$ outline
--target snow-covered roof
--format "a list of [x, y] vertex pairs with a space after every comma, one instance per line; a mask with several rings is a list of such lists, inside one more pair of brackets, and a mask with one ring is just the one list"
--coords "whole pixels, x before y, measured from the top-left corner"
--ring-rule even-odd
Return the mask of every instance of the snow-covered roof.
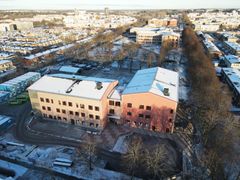
[[[168, 99], [170, 99], [174, 101], [178, 101], [179, 76], [178, 73], [173, 71], [158, 67], [154, 68], [151, 68], [137, 71], [137, 72], [129, 83], [125, 89], [122, 94], [132, 94], [150, 92], [157, 95], [162, 96]], [[164, 89], [168, 89], [169, 95], [164, 95]]]
[[224, 42], [230, 47], [236, 51], [240, 51], [240, 44], [232, 42], [226, 41]]
[[225, 59], [231, 64], [237, 63], [240, 64], [240, 58], [238, 56], [232, 55], [225, 55]]
[[234, 87], [238, 92], [240, 95], [240, 71], [239, 69], [231, 68], [222, 68], [222, 70], [226, 75], [231, 82]]
[[0, 60], [0, 65], [8, 63], [11, 63], [11, 61], [7, 60]]
[[45, 51], [34, 54], [32, 54], [28, 56], [25, 57], [25, 59], [31, 60], [35, 58], [41, 57], [41, 56], [49, 54], [53, 52], [60, 51], [58, 50], [63, 50], [74, 46], [74, 44], [67, 44], [69, 45], [65, 45], [57, 48], [53, 48]]
[[0, 115], [0, 127], [2, 125], [11, 119], [10, 117], [6, 116]]
[[[50, 76], [44, 76], [28, 88], [28, 90], [32, 90], [37, 91], [51, 93], [69, 96], [92, 99], [100, 100], [103, 96], [104, 94], [110, 86], [110, 84], [114, 81], [106, 81], [104, 78], [103, 81], [98, 81], [101, 79], [99, 78], [95, 78], [93, 77], [88, 79], [84, 79], [80, 80], [81, 79], [75, 80], [77, 79], [62, 78]], [[102, 84], [101, 83], [102, 88], [101, 89], [97, 89], [97, 82], [101, 82]]]
[[80, 69], [80, 68], [69, 66], [62, 66], [59, 70], [59, 71], [64, 72], [76, 74]]

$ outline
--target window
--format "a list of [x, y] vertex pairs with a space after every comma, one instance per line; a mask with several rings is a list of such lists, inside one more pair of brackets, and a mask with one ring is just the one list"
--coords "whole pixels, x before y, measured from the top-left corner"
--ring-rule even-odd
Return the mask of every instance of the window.
[[49, 118], [52, 119], [53, 118], [52, 115], [49, 115]]
[[99, 111], [99, 107], [95, 106], [95, 111]]
[[127, 112], [127, 115], [130, 116], [133, 114], [131, 112]]
[[49, 107], [46, 108], [48, 109], [46, 110], [51, 111], [51, 108]]
[[48, 98], [46, 98], [46, 102], [49, 103], [50, 102]]
[[152, 111], [151, 110], [151, 106], [146, 106], [146, 110]]
[[93, 110], [93, 106], [89, 105], [88, 108], [89, 110]]
[[89, 114], [89, 118], [93, 119], [94, 116], [91, 114]]
[[170, 117], [169, 122], [172, 123], [172, 118], [171, 119]]
[[43, 102], [44, 102], [44, 98], [40, 98], [40, 101]]
[[79, 116], [79, 112], [75, 112], [75, 115], [78, 116]]
[[143, 114], [139, 114], [139, 118], [143, 118], [145, 116]]
[[85, 113], [81, 113], [81, 117], [85, 117]]
[[66, 110], [62, 110], [62, 113], [65, 114], [66, 114]]
[[59, 120], [61, 120], [61, 117], [59, 116], [56, 118]]
[[67, 118], [63, 118], [63, 120], [67, 121]]
[[84, 104], [80, 104], [80, 108], [83, 109], [84, 109]]
[[72, 115], [73, 115], [73, 111], [69, 111], [69, 114]]
[[146, 120], [147, 119], [150, 119], [152, 117], [149, 115], [145, 115]]
[[44, 106], [41, 107], [43, 108], [41, 109], [46, 110], [46, 107]]
[[52, 98], [51, 101], [52, 105], [54, 103]]
[[131, 102], [130, 104], [129, 102], [127, 105], [128, 108], [131, 108], [132, 106]]
[[67, 102], [66, 104], [66, 101], [63, 101], [62, 104], [66, 106]]
[[113, 105], [112, 106], [114, 105], [114, 101], [109, 101], [109, 105]]
[[59, 100], [58, 99], [58, 104], [61, 105], [61, 101]]
[[172, 109], [170, 109], [170, 113], [173, 114], [174, 110]]
[[76, 108], [78, 108], [79, 107], [77, 103], [76, 104]]
[[109, 112], [110, 114], [114, 114], [114, 112], [115, 114], [114, 109], [110, 109]]
[[56, 110], [59, 114], [60, 113], [60, 109], [57, 108]]
[[100, 116], [96, 115], [95, 118], [97, 120], [101, 119], [100, 118]]
[[140, 105], [139, 108], [140, 109], [144, 109], [144, 105]]
[[120, 108], [121, 104], [118, 100], [116, 103], [115, 101], [115, 106], [119, 106]]
[[68, 102], [68, 106], [72, 107], [72, 102]]

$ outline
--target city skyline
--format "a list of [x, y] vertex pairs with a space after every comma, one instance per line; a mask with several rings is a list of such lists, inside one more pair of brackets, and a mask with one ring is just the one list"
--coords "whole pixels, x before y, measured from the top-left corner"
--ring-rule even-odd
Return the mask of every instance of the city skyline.
[[63, 0], [55, 1], [50, 1], [44, 0], [40, 1], [22, 0], [0, 0], [0, 10], [9, 9], [76, 9], [74, 8], [81, 9], [103, 9], [104, 7], [108, 7], [112, 9], [186, 9], [209, 8], [240, 8], [240, 1], [238, 0], [221, 1], [213, 0], [204, 1], [196, 0], [187, 0], [183, 1], [175, 0], [161, 1], [154, 0], [150, 3], [146, 0], [140, 0], [137, 2], [133, 2], [135, 1], [130, 2], [126, 0], [119, 1], [115, 0], [107, 0], [103, 3], [99, 0], [89, 0], [91, 1], [83, 0], [80, 2], [76, 0], [68, 0], [67, 2]]

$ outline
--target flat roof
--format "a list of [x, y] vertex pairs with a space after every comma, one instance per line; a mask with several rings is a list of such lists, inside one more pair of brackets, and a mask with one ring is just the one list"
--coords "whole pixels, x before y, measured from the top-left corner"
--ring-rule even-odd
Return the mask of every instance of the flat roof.
[[[143, 93], [150, 92], [159, 96], [161, 96], [174, 101], [178, 102], [178, 95], [179, 81], [179, 77], [178, 73], [173, 71], [158, 67], [154, 67], [156, 68], [151, 68], [137, 71], [137, 72], [124, 90], [122, 94], [124, 95], [129, 94]], [[169, 96], [164, 95], [163, 90], [164, 92], [164, 88], [167, 88], [169, 91]]]
[[[113, 81], [106, 81], [104, 78], [103, 81], [98, 81], [101, 79], [92, 77], [88, 78], [78, 79], [63, 78], [50, 76], [44, 76], [28, 88], [28, 90], [31, 90], [44, 92], [58, 94], [67, 96], [71, 96], [83, 98], [93, 99], [100, 100]], [[98, 90], [97, 87], [97, 82], [101, 82], [102, 84], [102, 88]]]

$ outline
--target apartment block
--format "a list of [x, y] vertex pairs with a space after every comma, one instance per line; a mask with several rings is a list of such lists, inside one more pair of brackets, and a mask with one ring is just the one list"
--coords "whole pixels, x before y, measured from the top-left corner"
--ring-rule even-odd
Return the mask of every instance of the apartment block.
[[139, 70], [132, 79], [124, 90], [122, 94], [122, 118], [125, 123], [131, 126], [155, 131], [166, 132], [172, 132], [174, 127], [174, 122], [178, 101], [178, 88], [179, 80], [178, 73], [166, 69], [160, 68], [149, 68], [151, 69]]
[[65, 122], [78, 125], [80, 126], [98, 130], [102, 130], [106, 125], [107, 121], [108, 107], [108, 102], [107, 98], [109, 94], [114, 88], [118, 83], [118, 81], [114, 80], [105, 79], [99, 78], [81, 77], [80, 75], [78, 79], [70, 79], [55, 77], [45, 76], [28, 88], [29, 93], [33, 110], [39, 112], [43, 117], [57, 120], [58, 121]]
[[94, 130], [102, 131], [108, 122], [113, 122], [119, 124], [123, 124], [138, 128], [162, 132], [173, 132], [174, 122], [178, 100], [178, 73], [161, 68], [149, 68], [151, 69], [139, 70], [126, 87], [119, 86], [117, 80], [71, 75], [58, 74], [45, 76], [28, 88], [29, 93], [33, 110], [34, 110], [40, 114], [45, 118], [57, 120], [56, 121], [69, 123]]

